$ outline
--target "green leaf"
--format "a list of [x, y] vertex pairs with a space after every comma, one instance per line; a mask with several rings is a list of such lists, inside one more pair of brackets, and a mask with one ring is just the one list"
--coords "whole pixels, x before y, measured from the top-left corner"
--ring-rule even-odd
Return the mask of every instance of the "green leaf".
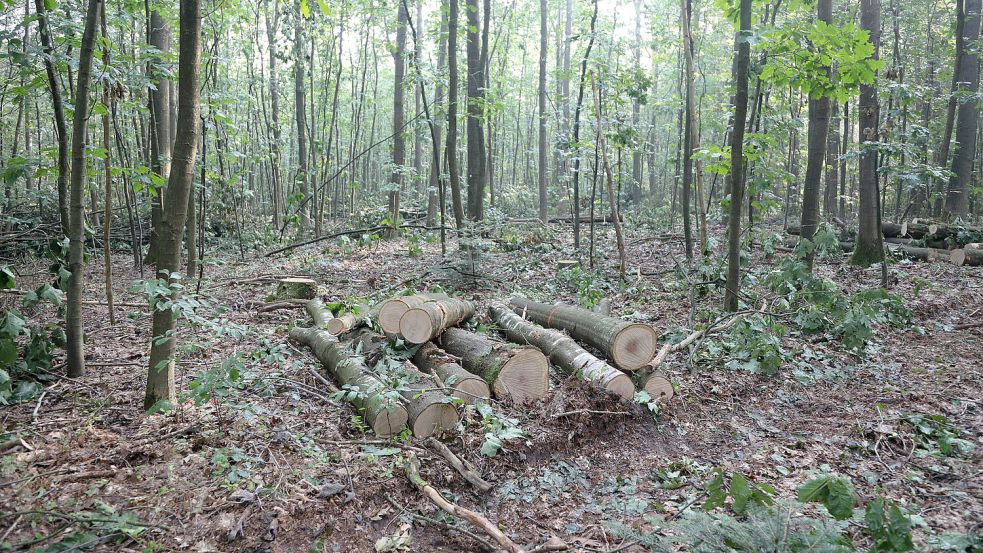
[[311, 16], [311, 12], [309, 4], [307, 0], [301, 0], [300, 5], [300, 10], [302, 14], [305, 19], [309, 19]]
[[12, 289], [15, 285], [15, 276], [13, 272], [6, 266], [2, 266], [4, 267], [0, 267], [0, 289]]
[[17, 358], [17, 349], [16, 344], [12, 338], [8, 338], [0, 338], [0, 366], [7, 366], [13, 364]]
[[44, 3], [45, 7], [48, 11], [52, 11], [56, 9], [57, 8], [57, 4], [56, 0], [44, 0]]
[[841, 520], [846, 520], [852, 516], [855, 500], [852, 486], [847, 480], [833, 476], [823, 476], [805, 483], [798, 491], [798, 500], [804, 503], [814, 502], [823, 504], [834, 518]]

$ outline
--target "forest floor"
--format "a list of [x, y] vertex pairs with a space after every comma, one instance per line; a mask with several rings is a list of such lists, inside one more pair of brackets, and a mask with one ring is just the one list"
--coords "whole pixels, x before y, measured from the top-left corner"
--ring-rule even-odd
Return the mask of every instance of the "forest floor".
[[[653, 515], [674, 518], [681, 509], [698, 508], [713, 467], [739, 472], [789, 498], [808, 477], [829, 472], [850, 478], [861, 500], [881, 494], [899, 502], [915, 516], [917, 549], [934, 550], [951, 534], [980, 534], [983, 512], [983, 328], [954, 329], [983, 318], [983, 268], [956, 267], [943, 262], [891, 264], [891, 288], [913, 312], [912, 328], [879, 327], [863, 355], [853, 354], [827, 335], [790, 332], [781, 340], [788, 359], [773, 377], [730, 367], [716, 337], [707, 340], [696, 355], [674, 354], [664, 366], [679, 392], [655, 415], [639, 405], [614, 405], [553, 371], [550, 396], [530, 408], [499, 407], [526, 432], [492, 458], [478, 453], [483, 441], [481, 415], [466, 409], [462, 433], [447, 442], [457, 454], [474, 464], [495, 487], [487, 494], [478, 493], [421, 443], [381, 441], [360, 431], [353, 408], [336, 403], [312, 371], [322, 372], [312, 355], [287, 340], [289, 326], [309, 319], [302, 309], [257, 313], [280, 275], [308, 275], [317, 280], [324, 298], [388, 297], [411, 285], [420, 290], [438, 285], [481, 303], [519, 293], [541, 300], [594, 301], [600, 294], [613, 300], [612, 314], [649, 321], [668, 339], [679, 340], [679, 329], [713, 320], [721, 291], [692, 296], [678, 264], [685, 256], [676, 236], [641, 230], [627, 233], [630, 271], [622, 285], [614, 273], [615, 254], [611, 252], [599, 277], [577, 272], [558, 274], [557, 263], [571, 247], [565, 230], [542, 231], [529, 224], [506, 231], [471, 271], [441, 271], [439, 244], [418, 240], [323, 242], [278, 257], [207, 258], [197, 323], [181, 326], [178, 379], [183, 401], [167, 414], [142, 414], [150, 325], [145, 297], [127, 289], [139, 276], [127, 254], [116, 254], [114, 276], [119, 321], [110, 326], [105, 304], [85, 306], [88, 373], [82, 380], [54, 379], [39, 398], [0, 410], [0, 432], [21, 439], [0, 461], [0, 548], [102, 548], [123, 551], [481, 551], [481, 543], [449, 527], [481, 532], [443, 514], [409, 484], [401, 468], [402, 451], [414, 450], [422, 457], [424, 477], [462, 505], [485, 514], [517, 542], [530, 548], [556, 535], [576, 551], [644, 551], [630, 542], [633, 532], [652, 530]], [[817, 271], [851, 292], [879, 283], [879, 269], [855, 269], [839, 257], [817, 261]], [[925, 415], [944, 415], [948, 429], [977, 447], [967, 452], [939, 453], [939, 439], [912, 422]], [[87, 267], [86, 299], [103, 299], [102, 260], [94, 257]], [[44, 260], [22, 270], [19, 287], [29, 289], [46, 281]], [[751, 266], [766, 271], [787, 253], [767, 260], [757, 248]], [[11, 308], [14, 298], [0, 295], [0, 308]], [[55, 321], [54, 309], [36, 315]]]

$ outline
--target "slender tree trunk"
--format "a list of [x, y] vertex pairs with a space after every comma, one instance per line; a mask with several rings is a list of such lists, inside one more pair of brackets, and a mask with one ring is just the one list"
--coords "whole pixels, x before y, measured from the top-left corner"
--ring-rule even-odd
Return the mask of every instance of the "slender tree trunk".
[[685, 250], [687, 259], [693, 259], [693, 250], [690, 205], [691, 201], [691, 191], [693, 176], [692, 151], [694, 128], [694, 100], [693, 79], [694, 71], [693, 48], [693, 40], [690, 25], [692, 9], [691, 0], [681, 0], [681, 19], [683, 46], [685, 65], [684, 87], [685, 109], [684, 133], [682, 152], [683, 175], [682, 182], [682, 214], [684, 230]]
[[731, 135], [731, 166], [729, 176], [731, 194], [728, 223], [728, 268], [724, 304], [724, 310], [732, 312], [738, 310], [740, 287], [741, 215], [744, 195], [744, 169], [743, 144], [747, 118], [748, 104], [748, 77], [750, 61], [750, 42], [752, 7], [752, 0], [741, 0], [739, 11], [740, 28], [735, 41], [736, 49], [734, 112], [733, 128]]
[[67, 339], [66, 358], [68, 376], [74, 378], [81, 377], [85, 371], [84, 346], [84, 333], [81, 297], [83, 293], [84, 243], [84, 229], [83, 190], [86, 184], [86, 153], [89, 92], [97, 23], [101, 6], [100, 0], [88, 0], [80, 50], [73, 122], [72, 147], [72, 165], [70, 187], [69, 266], [70, 275], [67, 294], [66, 335]]
[[[176, 136], [172, 169], [168, 180], [162, 223], [158, 266], [161, 271], [167, 271], [169, 276], [181, 269], [181, 247], [194, 171], [198, 140], [200, 111], [199, 70], [200, 64], [201, 0], [180, 0], [178, 111]], [[144, 408], [149, 409], [163, 401], [174, 402], [176, 394], [174, 382], [176, 314], [169, 308], [161, 308], [154, 304], [152, 339]], [[160, 303], [176, 298], [155, 298]]]
[[[114, 92], [111, 88], [111, 82], [105, 82], [103, 86], [102, 104], [107, 107], [107, 111], [102, 115], [103, 147], [105, 151], [104, 166], [105, 185], [104, 194], [103, 245], [105, 291], [110, 324], [115, 325], [116, 321], [114, 305], [113, 288], [112, 253], [110, 240], [112, 224], [112, 202], [113, 188], [111, 144], [110, 139], [110, 112], [115, 101]], [[108, 47], [109, 42], [105, 8], [101, 12], [101, 20], [102, 36], [107, 42], [103, 45], [102, 60], [104, 67], [108, 68], [110, 64], [110, 51]]]
[[478, 0], [466, 0], [466, 16], [467, 26], [466, 39], [467, 75], [467, 108], [467, 170], [468, 192], [468, 218], [473, 221], [482, 220], [486, 179], [485, 162], [482, 149], [483, 139], [482, 119], [484, 110], [483, 76], [482, 57], [480, 38], [481, 21]]
[[[859, 216], [859, 229], [851, 260], [854, 265], [868, 266], [884, 259], [883, 240], [880, 222], [880, 202], [876, 161], [876, 150], [869, 145], [878, 142], [878, 125], [879, 109], [876, 84], [861, 85], [858, 107], [859, 127], [858, 143], [862, 146], [859, 161], [859, 183], [860, 193]], [[871, 41], [875, 48], [875, 58], [879, 47], [880, 29], [880, 0], [861, 0], [861, 26], [870, 33]]]
[[[272, 136], [270, 143], [270, 155], [273, 204], [273, 224], [276, 230], [282, 228], [283, 224], [284, 203], [283, 182], [281, 171], [281, 151], [280, 147], [282, 139], [280, 123], [277, 57], [276, 37], [279, 18], [278, 9], [278, 2], [274, 0], [269, 0], [265, 3], [266, 9], [265, 18], [269, 50], [269, 89], [271, 110], [270, 115], [269, 125]], [[273, 14], [270, 13], [269, 3], [273, 4]]]
[[579, 140], [580, 134], [580, 116], [582, 108], [587, 72], [587, 68], [594, 42], [596, 25], [598, 13], [598, 0], [593, 0], [593, 10], [589, 29], [588, 42], [581, 65], [578, 95], [573, 122], [573, 138], [572, 143], [574, 151], [573, 196], [573, 213], [574, 249], [579, 251], [580, 245], [580, 194], [579, 181], [581, 160]]
[[39, 35], [44, 53], [43, 59], [52, 101], [58, 151], [57, 158], [58, 174], [57, 183], [59, 214], [62, 233], [67, 236], [70, 232], [69, 199], [69, 178], [70, 174], [69, 153], [69, 141], [61, 89], [52, 61], [54, 49], [48, 25], [48, 18], [45, 4], [45, 0], [34, 0], [38, 16]]
[[[644, 141], [640, 140], [632, 149], [632, 194], [633, 208], [637, 213], [640, 209], [642, 202], [642, 154], [644, 147]], [[633, 48], [634, 52], [635, 69], [641, 72], [641, 15], [642, 9], [641, 0], [635, 0], [634, 4], [635, 12], [635, 31]], [[633, 98], [632, 105], [632, 124], [639, 136], [644, 136], [640, 128], [641, 108], [639, 98]]]
[[[438, 211], [441, 218], [441, 227], [443, 227], [443, 182], [441, 172], [439, 145], [441, 141], [442, 124], [435, 120], [433, 124], [433, 156], [435, 162], [431, 171], [427, 210], [427, 226], [436, 226], [438, 219]], [[447, 23], [448, 17], [446, 8], [446, 1], [442, 1], [442, 8], [440, 12], [440, 29], [438, 43], [438, 51], [437, 74], [442, 76], [447, 62], [446, 58], [447, 52], [446, 45]], [[435, 88], [434, 111], [432, 117], [436, 115], [444, 101], [444, 89], [443, 80], [437, 79]], [[445, 230], [441, 229], [442, 236]]]
[[979, 111], [976, 96], [979, 90], [979, 55], [976, 45], [980, 37], [981, 17], [981, 0], [964, 0], [965, 15], [961, 43], [964, 49], [961, 55], [957, 56], [959, 63], [955, 70], [959, 74], [957, 91], [959, 102], [955, 131], [955, 148], [951, 168], [951, 173], [945, 200], [945, 212], [950, 217], [966, 217], [969, 213], [969, 187], [971, 180], [975, 157]]
[[548, 9], [547, 0], [540, 0], [540, 41], [538, 95], [538, 113], [539, 117], [538, 136], [538, 179], [539, 217], [545, 223], [548, 219], [547, 173], [546, 169], [547, 157], [547, 124], [546, 101], [546, 82], [548, 39], [548, 27], [547, 23]]
[[295, 117], [297, 128], [298, 162], [297, 181], [300, 187], [299, 192], [302, 196], [304, 204], [299, 213], [302, 231], [306, 232], [310, 230], [311, 224], [310, 213], [314, 206], [310, 200], [309, 181], [309, 163], [307, 143], [308, 137], [306, 107], [305, 70], [306, 62], [304, 52], [303, 17], [298, 6], [295, 16], [294, 38]]
[[404, 3], [400, 2], [398, 8], [396, 34], [396, 49], [393, 55], [395, 66], [393, 107], [393, 171], [390, 177], [389, 208], [390, 227], [387, 231], [387, 236], [391, 238], [395, 237], [399, 222], [400, 203], [403, 184], [403, 176], [406, 153], [405, 137], [402, 131], [404, 124], [404, 111], [405, 95], [404, 88], [406, 41], [406, 25], [409, 16]]
[[[936, 159], [936, 165], [941, 167], [949, 164], [949, 157], [950, 145], [955, 124], [955, 120], [958, 99], [956, 93], [959, 87], [961, 61], [965, 48], [963, 38], [966, 15], [965, 0], [956, 0], [955, 5], [956, 16], [955, 35], [955, 55], [944, 129]], [[937, 188], [932, 212], [940, 215], [945, 197], [945, 183], [940, 177], [937, 181]]]
[[449, 73], [447, 117], [448, 122], [445, 157], [449, 176], [452, 198], [452, 204], [456, 226], [460, 230], [463, 226], [465, 217], [461, 192], [460, 174], [457, 153], [457, 112], [459, 81], [459, 74], [457, 58], [457, 41], [459, 17], [458, 0], [447, 0], [449, 8], [447, 53]]
[[837, 155], [840, 149], [840, 138], [839, 127], [837, 123], [838, 111], [838, 103], [833, 103], [830, 125], [827, 137], [827, 162], [825, 166], [825, 186], [823, 208], [824, 219], [831, 220], [837, 216], [837, 205], [838, 183], [839, 165], [837, 159]]
[[[150, 137], [151, 169], [166, 181], [170, 172], [172, 144], [170, 132], [171, 100], [170, 89], [163, 67], [170, 50], [171, 34], [168, 24], [157, 10], [150, 12], [148, 36], [151, 48], [160, 52], [153, 54], [148, 66], [148, 77], [152, 86], [149, 91]], [[161, 222], [163, 190], [157, 190], [151, 197], [151, 234], [145, 263], [156, 265], [159, 248], [159, 230]]]

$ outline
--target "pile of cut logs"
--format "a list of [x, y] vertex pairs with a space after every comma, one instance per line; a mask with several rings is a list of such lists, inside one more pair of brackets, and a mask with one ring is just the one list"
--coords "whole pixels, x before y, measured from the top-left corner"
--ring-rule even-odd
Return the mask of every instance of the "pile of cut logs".
[[[290, 331], [290, 338], [311, 348], [331, 376], [348, 392], [343, 397], [355, 405], [378, 436], [392, 436], [408, 426], [416, 437], [425, 437], [455, 428], [459, 420], [458, 406], [488, 397], [523, 405], [546, 397], [549, 389], [551, 365], [563, 375], [583, 380], [600, 393], [608, 393], [630, 402], [639, 388], [646, 391], [653, 400], [666, 401], [674, 394], [671, 382], [651, 365], [658, 349], [658, 334], [651, 326], [624, 321], [601, 310], [592, 311], [568, 305], [539, 303], [516, 297], [507, 304], [494, 302], [487, 306], [488, 314], [505, 339], [457, 328], [476, 315], [475, 303], [441, 294], [421, 294], [391, 298], [371, 308], [361, 306], [353, 312], [334, 314], [318, 299], [307, 300], [305, 307], [315, 326], [297, 327]], [[383, 346], [397, 337], [416, 349], [411, 359], [404, 362], [398, 378], [379, 372], [364, 361], [374, 353], [385, 355]], [[604, 355], [602, 359], [579, 344], [583, 343]]]
[[[924, 261], [948, 261], [958, 266], [983, 266], [983, 229], [925, 221], [915, 219], [911, 222], [896, 223], [882, 222], [881, 228], [885, 243], [892, 252], [902, 257]], [[845, 230], [845, 225], [836, 221], [844, 232], [840, 237], [840, 245], [846, 252], [853, 249], [853, 232]], [[800, 226], [790, 225], [787, 229], [787, 234], [800, 235]]]

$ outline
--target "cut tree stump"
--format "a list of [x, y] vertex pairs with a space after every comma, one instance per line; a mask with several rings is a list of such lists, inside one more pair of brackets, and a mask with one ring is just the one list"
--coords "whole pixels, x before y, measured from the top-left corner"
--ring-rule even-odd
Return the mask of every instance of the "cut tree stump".
[[[441, 434], [457, 427], [460, 417], [458, 410], [450, 400], [449, 396], [442, 391], [443, 387], [432, 375], [425, 374], [407, 361], [403, 366], [403, 373], [407, 381], [399, 393], [406, 407], [411, 430], [414, 436], [426, 438], [435, 434]], [[356, 342], [361, 345], [362, 355], [379, 351], [388, 339], [366, 328], [361, 328], [352, 339], [353, 346]]]
[[949, 259], [950, 262], [958, 266], [983, 266], [983, 250], [964, 248], [952, 250]]
[[464, 369], [458, 362], [456, 358], [448, 354], [432, 343], [428, 342], [421, 345], [414, 356], [413, 362], [422, 372], [430, 372], [440, 379], [444, 386], [453, 390], [452, 395], [460, 399], [466, 405], [473, 404], [476, 399], [485, 399], [490, 397], [491, 393], [488, 383], [480, 377]]
[[548, 304], [530, 301], [524, 298], [516, 297], [509, 302], [512, 309], [526, 318], [542, 326], [566, 331], [576, 340], [589, 344], [604, 352], [619, 368], [629, 371], [637, 370], [647, 364], [655, 355], [658, 344], [658, 333], [649, 325], [629, 322], [608, 316], [601, 315], [582, 308], [559, 304]]
[[291, 277], [279, 279], [276, 291], [273, 298], [279, 300], [292, 299], [314, 299], [317, 295], [317, 282], [309, 278]]
[[359, 393], [346, 395], [353, 404], [363, 411], [366, 420], [371, 426], [375, 434], [381, 437], [390, 437], [400, 432], [407, 422], [408, 416], [406, 408], [395, 398], [399, 396], [375, 376], [365, 365], [361, 356], [356, 356], [350, 349], [345, 347], [333, 336], [324, 330], [296, 327], [290, 331], [290, 338], [311, 348], [317, 357], [338, 382], [358, 391]]
[[431, 340], [445, 330], [470, 318], [474, 315], [474, 306], [471, 302], [454, 298], [445, 297], [429, 299], [407, 310], [401, 317], [399, 321], [399, 334], [410, 344], [421, 344]]
[[486, 337], [457, 328], [450, 328], [441, 335], [439, 341], [445, 351], [460, 358], [463, 366], [466, 370], [482, 377], [492, 388], [497, 398], [508, 399], [520, 404], [544, 398], [548, 391], [548, 361], [545, 355], [534, 347], [521, 347], [492, 341]]
[[492, 318], [499, 326], [509, 340], [516, 343], [533, 345], [548, 355], [551, 362], [568, 374], [591, 383], [608, 392], [630, 401], [636, 390], [631, 378], [585, 350], [567, 335], [559, 331], [545, 328], [531, 324], [520, 317], [503, 304], [493, 304], [488, 308]]
[[334, 317], [330, 310], [328, 310], [320, 299], [315, 298], [310, 300], [305, 303], [305, 308], [307, 312], [313, 320], [316, 327], [322, 329], [326, 328], [327, 326]]

